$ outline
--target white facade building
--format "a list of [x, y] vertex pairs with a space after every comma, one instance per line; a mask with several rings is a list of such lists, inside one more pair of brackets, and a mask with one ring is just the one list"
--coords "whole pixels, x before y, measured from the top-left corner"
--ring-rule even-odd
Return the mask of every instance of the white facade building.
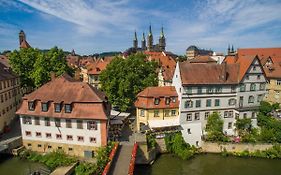
[[180, 122], [183, 129], [182, 132], [184, 138], [186, 142], [192, 145], [201, 146], [202, 142], [202, 137], [205, 133], [205, 129], [208, 116], [214, 112], [218, 112], [224, 121], [223, 131], [227, 135], [235, 135], [235, 128], [234, 124], [237, 118], [241, 118], [245, 117], [253, 119], [253, 124], [256, 125], [256, 115], [255, 111], [259, 105], [259, 103], [265, 93], [265, 85], [266, 81], [260, 64], [257, 58], [254, 57], [250, 58], [239, 58], [239, 62], [218, 64], [211, 63], [207, 64], [194, 64], [186, 62], [181, 63], [177, 63], [177, 65], [173, 79], [173, 83], [179, 95], [180, 107]]

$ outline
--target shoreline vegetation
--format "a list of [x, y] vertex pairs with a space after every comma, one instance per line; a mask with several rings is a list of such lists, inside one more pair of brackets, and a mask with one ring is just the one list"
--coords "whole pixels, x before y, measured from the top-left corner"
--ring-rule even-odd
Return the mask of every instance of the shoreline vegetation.
[[20, 153], [18, 157], [22, 159], [25, 159], [30, 161], [35, 162], [41, 163], [48, 167], [52, 171], [58, 167], [64, 166], [68, 166], [78, 162], [77, 166], [75, 168], [75, 175], [84, 175], [101, 174], [103, 171], [106, 165], [109, 160], [109, 155], [111, 151], [114, 146], [114, 142], [110, 142], [106, 147], [102, 147], [97, 150], [97, 153], [95, 157], [96, 161], [96, 163], [86, 162], [88, 161], [82, 161], [77, 157], [66, 155], [63, 151], [59, 150], [54, 151], [49, 153], [43, 154], [38, 153], [30, 150], [25, 150]]

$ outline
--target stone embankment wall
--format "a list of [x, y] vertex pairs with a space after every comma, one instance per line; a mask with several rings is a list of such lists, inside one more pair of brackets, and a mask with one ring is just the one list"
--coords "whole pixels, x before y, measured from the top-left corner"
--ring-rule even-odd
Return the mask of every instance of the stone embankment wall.
[[219, 143], [203, 142], [202, 147], [202, 151], [204, 152], [215, 153], [219, 153], [223, 151], [224, 149], [229, 152], [241, 152], [247, 150], [250, 152], [253, 152], [259, 150], [265, 150], [272, 147], [274, 145], [270, 144], [257, 144], [239, 143]]

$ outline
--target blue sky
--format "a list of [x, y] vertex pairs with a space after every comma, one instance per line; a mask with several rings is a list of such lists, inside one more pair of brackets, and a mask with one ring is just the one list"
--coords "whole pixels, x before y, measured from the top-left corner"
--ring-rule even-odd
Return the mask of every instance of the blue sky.
[[78, 54], [90, 54], [98, 52], [111, 51], [123, 51], [127, 48], [132, 46], [132, 40], [134, 31], [136, 30], [140, 41], [142, 32], [147, 33], [150, 22], [151, 23], [154, 36], [154, 42], [158, 42], [159, 33], [162, 25], [164, 26], [164, 31], [167, 41], [167, 50], [171, 51], [178, 54], [184, 54], [186, 48], [190, 45], [196, 45], [202, 48], [210, 48], [219, 52], [225, 52], [228, 44], [233, 44], [235, 48], [250, 47], [281, 47], [281, 0], [275, 0], [196, 0], [192, 1], [186, 0], [0, 0], [0, 52], [7, 49], [12, 50], [18, 48], [18, 34], [19, 30], [23, 29], [27, 35], [27, 39], [31, 46], [43, 49], [51, 48], [55, 45], [66, 50], [70, 50], [74, 49]]

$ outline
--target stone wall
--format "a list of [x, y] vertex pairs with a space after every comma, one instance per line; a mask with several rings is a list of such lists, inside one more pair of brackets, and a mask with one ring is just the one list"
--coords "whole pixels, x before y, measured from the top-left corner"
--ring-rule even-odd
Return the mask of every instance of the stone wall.
[[219, 143], [203, 142], [202, 146], [202, 150], [203, 152], [218, 153], [222, 152], [225, 148], [227, 152], [241, 152], [247, 150], [251, 152], [253, 152], [259, 150], [264, 150], [272, 147], [274, 145], [270, 144], [256, 144], [238, 143]]

